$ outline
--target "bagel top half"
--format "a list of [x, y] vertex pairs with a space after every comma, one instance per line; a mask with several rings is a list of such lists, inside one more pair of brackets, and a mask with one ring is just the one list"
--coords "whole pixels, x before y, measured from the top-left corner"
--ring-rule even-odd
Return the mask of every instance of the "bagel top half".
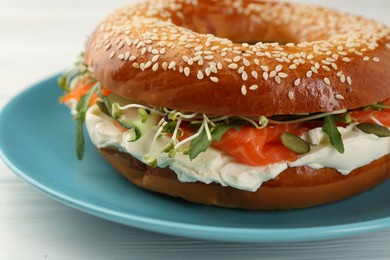
[[89, 41], [84, 61], [93, 70], [97, 80], [105, 87], [122, 96], [155, 107], [166, 107], [184, 111], [191, 111], [208, 114], [239, 116], [249, 116], [327, 112], [362, 107], [390, 97], [390, 46], [390, 29], [384, 25], [368, 19], [323, 8], [305, 5], [264, 1], [208, 0], [151, 0], [135, 5], [125, 6], [107, 17], [94, 32]]

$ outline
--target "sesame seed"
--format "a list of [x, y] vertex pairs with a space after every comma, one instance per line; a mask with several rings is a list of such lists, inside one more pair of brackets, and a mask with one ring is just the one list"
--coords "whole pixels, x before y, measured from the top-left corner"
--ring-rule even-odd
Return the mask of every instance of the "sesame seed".
[[372, 60], [377, 63], [381, 61], [380, 60], [378, 57], [374, 57]]
[[252, 71], [251, 74], [253, 77], [253, 78], [258, 79], [258, 73], [256, 71]]
[[200, 81], [201, 80], [204, 78], [203, 72], [200, 70], [198, 70], [197, 77]]
[[218, 71], [215, 65], [211, 65], [210, 67], [210, 71], [213, 73], [217, 73]]
[[172, 62], [169, 63], [168, 69], [173, 69], [176, 65], [176, 63], [172, 61]]
[[146, 45], [145, 44], [145, 43], [141, 41], [136, 45], [136, 49], [137, 47], [138, 49]]
[[111, 59], [115, 56], [115, 52], [113, 51], [112, 51], [109, 56], [110, 60]]
[[314, 58], [315, 57], [311, 54], [307, 56], [307, 59], [310, 60]]
[[290, 68], [288, 69], [293, 70], [297, 69], [297, 65], [295, 64], [293, 64], [288, 67]]
[[155, 55], [154, 57], [153, 55], [152, 62], [157, 62], [158, 58], [159, 60], [159, 55]]
[[294, 92], [290, 91], [288, 93], [288, 97], [291, 101], [292, 100], [295, 98]]
[[112, 46], [110, 42], [109, 45], [108, 43], [105, 47], [104, 46], [105, 50], [109, 50], [111, 47]]
[[263, 79], [267, 81], [269, 77], [268, 72], [263, 72]]
[[256, 57], [254, 60], [254, 63], [257, 65], [259, 65], [259, 61]]
[[245, 58], [243, 60], [243, 64], [246, 66], [250, 66], [250, 62]]
[[208, 55], [203, 58], [206, 60], [213, 60], [214, 58], [214, 56], [212, 55]]
[[132, 67], [133, 65], [133, 68], [139, 69], [140, 67], [138, 63], [133, 63]]
[[130, 52], [126, 52], [125, 57], [124, 55], [124, 60], [128, 60], [130, 57]]
[[241, 76], [242, 76], [242, 80], [245, 81], [248, 79], [248, 76], [246, 72], [244, 71]]
[[210, 76], [211, 72], [210, 68], [206, 68], [205, 71], [206, 76]]
[[264, 72], [268, 72], [269, 71], [269, 67], [267, 66], [261, 66], [261, 68]]
[[281, 78], [279, 76], [275, 76], [275, 80], [277, 84], [281, 84]]
[[324, 79], [325, 84], [330, 85], [331, 85], [330, 79], [326, 77]]
[[241, 92], [243, 96], [244, 94], [244, 97], [247, 93], [247, 90], [245, 85], [244, 84], [241, 88]]
[[239, 68], [238, 71], [239, 74], [243, 73], [245, 68], [243, 67], [245, 66], [243, 66]]
[[318, 70], [314, 67], [311, 67], [311, 71], [317, 74], [318, 74]]
[[342, 59], [344, 62], [348, 62], [347, 63], [351, 61], [351, 59], [347, 57], [345, 57]]
[[235, 63], [232, 63], [228, 65], [228, 68], [233, 69], [237, 69], [238, 67], [239, 66]]
[[210, 80], [216, 83], [218, 82], [218, 78], [216, 77], [210, 77]]
[[340, 81], [343, 83], [347, 82], [346, 81], [346, 76], [345, 75], [341, 75], [340, 77]]
[[157, 71], [159, 66], [159, 64], [157, 63], [155, 63], [152, 68], [153, 71]]
[[248, 88], [251, 90], [257, 90], [258, 89], [258, 85], [253, 85]]
[[313, 72], [311, 70], [307, 72], [306, 75], [308, 78], [311, 78], [313, 74]]
[[345, 99], [344, 96], [341, 95], [341, 94], [337, 94], [336, 93], [335, 98], [339, 100], [344, 100]]
[[119, 59], [123, 60], [124, 58], [124, 54], [119, 54], [118, 57]]
[[276, 71], [271, 71], [269, 75], [271, 78], [275, 77], [277, 73]]
[[335, 63], [331, 63], [332, 68], [335, 70], [339, 69], [338, 68], [337, 64]]
[[279, 75], [278, 76], [281, 78], [287, 78], [288, 76], [288, 74], [281, 72], [277, 74]]
[[163, 62], [162, 67], [165, 71], [168, 69], [168, 63], [167, 62]]
[[190, 73], [190, 69], [187, 67], [185, 67], [184, 70], [184, 74], [188, 77]]
[[282, 65], [278, 65], [278, 67], [277, 65], [275, 69], [276, 71], [277, 72], [278, 72], [282, 70], [283, 68], [283, 66]]
[[301, 82], [301, 79], [299, 78], [295, 80], [294, 83], [295, 86], [299, 86]]
[[199, 55], [198, 55], [193, 58], [191, 59], [194, 61], [198, 61], [203, 58]]
[[153, 62], [149, 61], [145, 64], [144, 68], [146, 69], [150, 67], [152, 63]]
[[118, 49], [120, 49], [124, 46], [124, 42], [122, 40], [118, 45]]
[[241, 60], [241, 57], [239, 56], [237, 56], [233, 58], [233, 62], [237, 62]]
[[347, 83], [350, 85], [352, 85], [352, 80], [350, 76], [348, 76], [347, 79]]
[[363, 59], [363, 61], [369, 61], [370, 59], [370, 57], [369, 56], [365, 56]]

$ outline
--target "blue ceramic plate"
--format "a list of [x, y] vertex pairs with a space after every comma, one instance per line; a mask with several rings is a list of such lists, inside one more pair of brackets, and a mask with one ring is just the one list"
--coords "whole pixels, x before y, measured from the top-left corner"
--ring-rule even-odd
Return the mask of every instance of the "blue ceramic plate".
[[74, 124], [67, 108], [58, 104], [58, 97], [62, 94], [56, 85], [56, 77], [52, 77], [37, 84], [15, 98], [2, 111], [0, 117], [0, 137], [1, 155], [6, 164], [23, 179], [51, 197], [75, 208], [112, 221], [139, 228], [162, 233], [194, 238], [241, 242], [283, 242], [316, 240], [343, 237], [390, 227], [390, 185], [389, 181], [371, 191], [338, 203], [309, 209], [281, 212], [267, 212], [226, 209], [192, 204], [176, 199], [142, 190], [134, 186], [114, 171], [100, 156], [91, 143], [87, 142], [85, 159], [81, 162], [76, 159], [74, 140], [75, 136]]

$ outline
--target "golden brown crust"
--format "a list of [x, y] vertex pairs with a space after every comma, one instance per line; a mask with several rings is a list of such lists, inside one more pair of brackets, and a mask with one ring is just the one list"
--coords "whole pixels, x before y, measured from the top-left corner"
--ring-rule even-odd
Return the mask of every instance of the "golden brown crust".
[[[390, 97], [390, 35], [388, 27], [367, 19], [322, 8], [295, 4], [257, 1], [243, 1], [227, 0], [215, 1], [153, 0], [122, 8], [106, 18], [93, 34], [89, 42], [85, 58], [88, 65], [95, 71], [96, 77], [104, 86], [125, 97], [154, 106], [168, 107], [180, 110], [211, 114], [250, 116], [323, 112], [361, 107]], [[237, 44], [237, 42], [255, 42], [259, 41], [292, 42], [296, 44]], [[211, 33], [222, 38], [204, 34]]]
[[237, 208], [270, 210], [275, 209], [288, 209], [309, 207], [332, 202], [346, 198], [370, 189], [389, 178], [390, 178], [390, 155], [385, 156], [367, 165], [353, 171], [347, 176], [342, 175], [333, 169], [325, 168], [314, 170], [307, 167], [289, 168], [280, 174], [276, 179], [266, 182], [255, 192], [250, 192], [222, 186], [217, 184], [191, 183], [183, 183], [178, 180], [175, 173], [169, 169], [153, 168], [145, 165], [128, 154], [109, 149], [100, 149], [101, 154], [109, 161], [114, 168], [133, 183], [145, 189], [178, 197], [197, 203]]

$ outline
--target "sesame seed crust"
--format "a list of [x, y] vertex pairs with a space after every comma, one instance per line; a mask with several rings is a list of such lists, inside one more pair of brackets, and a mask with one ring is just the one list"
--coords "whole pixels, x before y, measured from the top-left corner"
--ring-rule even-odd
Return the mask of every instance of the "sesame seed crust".
[[[368, 19], [323, 8], [309, 5], [287, 3], [237, 0], [223, 0], [216, 2], [205, 0], [149, 0], [141, 3], [127, 5], [107, 17], [98, 27], [90, 38], [84, 61], [94, 72], [97, 79], [107, 88], [125, 97], [152, 105], [202, 113], [226, 115], [249, 116], [324, 112], [361, 107], [390, 97], [390, 69], [390, 30], [387, 26]], [[213, 28], [212, 35], [206, 28]], [[284, 45], [277, 42], [289, 42]], [[283, 35], [287, 30], [290, 35]], [[249, 23], [251, 30], [246, 29]]]

